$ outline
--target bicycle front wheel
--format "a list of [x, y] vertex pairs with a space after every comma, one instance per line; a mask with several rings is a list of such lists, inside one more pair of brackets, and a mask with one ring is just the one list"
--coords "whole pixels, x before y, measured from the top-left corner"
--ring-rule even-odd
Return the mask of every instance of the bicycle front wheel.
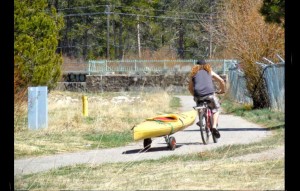
[[206, 145], [207, 144], [209, 140], [210, 132], [207, 126], [206, 120], [207, 122], [207, 115], [206, 117], [205, 113], [200, 112], [199, 115], [199, 123], [201, 136], [203, 143], [204, 144]]

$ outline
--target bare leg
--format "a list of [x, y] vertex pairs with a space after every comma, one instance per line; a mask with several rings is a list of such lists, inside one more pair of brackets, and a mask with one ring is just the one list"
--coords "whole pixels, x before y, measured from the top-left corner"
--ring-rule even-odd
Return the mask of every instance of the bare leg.
[[218, 123], [219, 111], [214, 114], [213, 115], [213, 127], [212, 132], [216, 138], [220, 138], [220, 134], [218, 130], [216, 128]]
[[217, 111], [217, 112], [213, 114], [213, 128], [216, 128], [218, 123], [219, 111]]

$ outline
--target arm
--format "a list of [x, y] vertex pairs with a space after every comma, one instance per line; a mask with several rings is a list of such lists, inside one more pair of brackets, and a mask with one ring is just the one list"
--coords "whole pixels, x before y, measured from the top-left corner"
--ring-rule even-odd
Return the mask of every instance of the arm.
[[220, 93], [225, 93], [225, 83], [223, 79], [217, 74], [213, 71], [211, 71], [212, 77], [216, 80], [217, 80], [220, 85], [220, 90], [221, 88]]

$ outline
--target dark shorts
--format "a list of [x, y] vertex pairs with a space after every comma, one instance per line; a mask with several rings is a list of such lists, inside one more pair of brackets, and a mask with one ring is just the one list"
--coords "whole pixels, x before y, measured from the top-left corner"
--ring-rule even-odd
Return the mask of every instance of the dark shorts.
[[203, 97], [196, 97], [195, 95], [194, 100], [197, 103], [200, 99], [202, 100], [204, 99], [209, 100], [211, 101], [208, 106], [211, 108], [212, 112], [212, 113], [216, 113], [220, 107], [219, 99], [213, 94], [212, 95], [208, 95]]

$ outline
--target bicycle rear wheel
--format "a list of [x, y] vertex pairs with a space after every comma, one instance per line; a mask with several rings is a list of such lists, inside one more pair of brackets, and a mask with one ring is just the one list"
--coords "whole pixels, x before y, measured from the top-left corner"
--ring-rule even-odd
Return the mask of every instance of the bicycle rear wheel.
[[207, 122], [207, 117], [205, 113], [206, 112], [200, 112], [199, 115], [199, 120], [200, 132], [203, 143], [204, 144], [206, 145], [207, 144], [209, 140], [210, 132], [207, 126], [206, 120]]

